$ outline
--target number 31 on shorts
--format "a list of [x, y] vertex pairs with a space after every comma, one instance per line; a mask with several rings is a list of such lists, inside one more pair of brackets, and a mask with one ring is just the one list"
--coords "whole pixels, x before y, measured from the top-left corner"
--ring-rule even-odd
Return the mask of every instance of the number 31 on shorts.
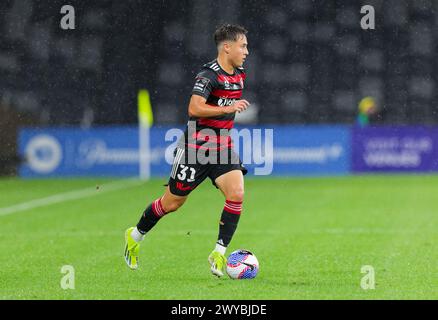
[[[194, 168], [183, 165], [180, 165], [181, 171], [180, 169], [180, 173], [177, 176], [180, 181], [182, 181], [186, 180], [187, 182], [191, 182], [195, 181], [195, 177], [196, 171]], [[187, 173], [188, 168], [190, 171], [190, 178], [187, 177]]]

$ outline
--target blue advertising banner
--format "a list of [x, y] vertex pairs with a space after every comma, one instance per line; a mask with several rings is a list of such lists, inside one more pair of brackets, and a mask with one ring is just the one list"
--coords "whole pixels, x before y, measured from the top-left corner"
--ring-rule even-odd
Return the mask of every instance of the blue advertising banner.
[[[23, 129], [19, 136], [19, 152], [24, 161], [19, 170], [20, 176], [26, 177], [89, 176], [139, 176], [139, 134], [138, 127], [105, 127], [83, 130], [76, 128]], [[235, 149], [239, 151], [240, 157], [251, 175], [341, 175], [350, 173], [350, 144], [351, 136], [349, 127], [339, 126], [274, 126], [272, 127], [238, 127], [232, 131]], [[152, 127], [150, 131], [150, 156], [152, 176], [169, 176], [176, 142], [183, 131], [184, 127], [173, 128], [169, 127]]]
[[[253, 154], [253, 160], [249, 165], [245, 160], [245, 156], [249, 149], [239, 146], [239, 154], [245, 165], [251, 173], [257, 174], [256, 168], [269, 168], [269, 157], [271, 157], [273, 165], [271, 174], [277, 176], [284, 176], [291, 175], [296, 176], [307, 175], [344, 175], [350, 173], [351, 150], [350, 145], [351, 137], [350, 128], [346, 126], [272, 126], [274, 127], [253, 128], [242, 128], [242, 130], [251, 130], [254, 149], [251, 150]], [[269, 134], [269, 130], [272, 130], [273, 142], [272, 148], [265, 157], [265, 164], [261, 163], [258, 148], [258, 140], [262, 141], [262, 152], [270, 150], [266, 147], [267, 137]], [[258, 139], [260, 135], [257, 130], [260, 130], [262, 138]], [[233, 139], [237, 143], [237, 139], [234, 134]], [[263, 173], [269, 170], [258, 170]]]
[[[85, 176], [123, 176], [127, 177], [139, 175], [139, 150], [138, 137], [139, 133], [137, 127], [103, 127], [87, 130], [82, 130], [78, 128], [23, 129], [19, 136], [19, 154], [25, 161], [21, 166], [19, 172], [20, 176], [25, 177]], [[163, 176], [169, 174], [170, 167], [165, 160], [165, 152], [166, 146], [164, 138], [167, 128], [155, 128], [150, 132], [151, 150], [150, 158], [151, 162], [151, 169], [154, 175]]]
[[438, 171], [438, 129], [429, 127], [369, 127], [367, 128], [354, 128], [352, 144], [353, 148], [352, 163], [352, 170], [355, 172], [417, 172]]

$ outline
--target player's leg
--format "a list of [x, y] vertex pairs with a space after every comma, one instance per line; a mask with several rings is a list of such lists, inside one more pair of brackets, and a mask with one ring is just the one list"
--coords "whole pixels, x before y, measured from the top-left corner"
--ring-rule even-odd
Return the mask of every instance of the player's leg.
[[168, 186], [166, 191], [162, 197], [157, 199], [149, 205], [143, 213], [138, 223], [135, 231], [132, 236], [138, 242], [143, 240], [145, 234], [153, 228], [156, 224], [165, 214], [176, 211], [183, 205], [187, 198], [187, 196], [182, 196], [176, 195], [171, 193], [171, 192]]
[[223, 209], [219, 228], [218, 243], [217, 249], [221, 252], [225, 253], [226, 248], [230, 243], [236, 229], [241, 214], [244, 195], [244, 178], [241, 170], [234, 170], [218, 177], [215, 181], [215, 183], [222, 192], [225, 198], [225, 204]]
[[126, 236], [125, 259], [128, 265], [132, 270], [137, 268], [139, 246], [146, 233], [150, 231], [165, 214], [175, 211], [182, 206], [190, 192], [194, 190], [207, 176], [207, 166], [200, 165], [196, 163], [192, 164], [188, 162], [187, 150], [179, 148], [175, 152], [175, 156], [168, 184], [168, 188], [163, 196], [151, 203], [143, 213], [136, 227], [130, 228], [126, 231]]
[[169, 186], [163, 196], [157, 199], [150, 204], [143, 213], [136, 227], [129, 228], [125, 234], [126, 245], [125, 246], [125, 260], [128, 266], [132, 269], [137, 269], [138, 265], [138, 259], [140, 243], [144, 238], [146, 233], [152, 229], [165, 214], [175, 211], [182, 206], [188, 196], [179, 196], [171, 193], [169, 188]]
[[244, 182], [242, 170], [238, 169], [234, 169], [217, 177], [214, 181], [216, 185], [222, 192], [225, 198], [225, 204], [221, 216], [219, 227], [219, 233], [217, 242], [215, 248], [208, 258], [211, 265], [211, 271], [218, 276], [222, 276], [226, 264], [225, 253], [228, 246], [236, 230], [242, 209], [242, 206], [244, 194]]

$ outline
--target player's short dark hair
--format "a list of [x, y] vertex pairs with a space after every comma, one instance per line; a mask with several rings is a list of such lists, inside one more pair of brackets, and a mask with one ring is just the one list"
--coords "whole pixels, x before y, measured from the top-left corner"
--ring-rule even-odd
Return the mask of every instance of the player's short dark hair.
[[223, 24], [217, 28], [214, 34], [214, 40], [217, 46], [218, 45], [224, 41], [237, 41], [239, 36], [242, 35], [246, 35], [248, 31], [243, 27], [239, 25], [227, 24]]

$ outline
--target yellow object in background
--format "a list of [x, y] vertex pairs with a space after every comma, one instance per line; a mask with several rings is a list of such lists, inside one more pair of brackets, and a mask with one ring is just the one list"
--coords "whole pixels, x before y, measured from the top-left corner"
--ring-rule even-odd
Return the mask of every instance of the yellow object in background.
[[359, 112], [363, 114], [368, 114], [370, 110], [376, 107], [376, 103], [374, 98], [370, 97], [366, 97], [362, 99], [359, 104]]
[[359, 111], [357, 117], [356, 122], [360, 127], [364, 127], [370, 124], [370, 116], [376, 112], [377, 110], [376, 100], [372, 97], [371, 96], [367, 96], [362, 99], [359, 103], [359, 108], [358, 106]]
[[138, 96], [138, 114], [140, 126], [147, 127], [151, 127], [153, 124], [153, 114], [151, 105], [150, 96], [148, 90], [143, 89], [139, 91]]

